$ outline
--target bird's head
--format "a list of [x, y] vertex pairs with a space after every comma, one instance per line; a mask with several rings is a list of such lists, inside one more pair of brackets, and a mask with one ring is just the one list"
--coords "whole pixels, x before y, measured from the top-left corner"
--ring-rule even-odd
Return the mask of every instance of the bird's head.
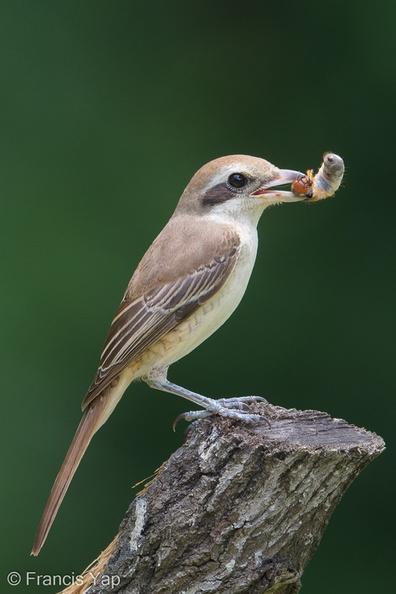
[[286, 202], [296, 202], [304, 200], [304, 196], [297, 196], [290, 190], [280, 188], [279, 186], [292, 183], [300, 174], [297, 170], [279, 169], [264, 159], [245, 155], [232, 155], [213, 160], [202, 167], [193, 177], [181, 196], [176, 212], [187, 214], [209, 214], [240, 219], [245, 217], [256, 223], [265, 208], [271, 204]]

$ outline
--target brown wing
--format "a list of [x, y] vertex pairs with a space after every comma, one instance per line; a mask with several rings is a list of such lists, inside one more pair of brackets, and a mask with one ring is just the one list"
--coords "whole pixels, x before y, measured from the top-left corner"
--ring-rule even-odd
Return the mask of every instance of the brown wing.
[[196, 271], [173, 282], [156, 287], [137, 299], [131, 300], [126, 299], [121, 304], [113, 321], [107, 337], [96, 376], [82, 404], [83, 409], [110, 384], [131, 362], [162, 337], [190, 315], [203, 303], [216, 293], [226, 281], [236, 262], [239, 249], [233, 245], [228, 254], [216, 257], [208, 264], [200, 266]]

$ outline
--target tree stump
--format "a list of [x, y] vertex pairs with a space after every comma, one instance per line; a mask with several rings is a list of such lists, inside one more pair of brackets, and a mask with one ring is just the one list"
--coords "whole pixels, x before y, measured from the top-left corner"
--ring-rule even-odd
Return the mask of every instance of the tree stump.
[[267, 404], [257, 403], [251, 406], [253, 412], [261, 412], [271, 424], [244, 423], [214, 416], [194, 422], [187, 430], [185, 443], [163, 465], [156, 476], [135, 499], [128, 510], [117, 537], [88, 571], [83, 586], [68, 588], [64, 593], [112, 594], [119, 592], [125, 594], [295, 594], [301, 587], [300, 579], [304, 569], [317, 547], [333, 510], [350, 484], [369, 462], [384, 450], [384, 441], [376, 435], [321, 412], [290, 410]]

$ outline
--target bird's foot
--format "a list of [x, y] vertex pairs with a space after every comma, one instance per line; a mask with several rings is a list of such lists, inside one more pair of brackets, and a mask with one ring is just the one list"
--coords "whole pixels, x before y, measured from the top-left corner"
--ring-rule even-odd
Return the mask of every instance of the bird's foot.
[[205, 410], [189, 411], [178, 415], [173, 424], [173, 431], [180, 420], [192, 421], [208, 417], [216, 414], [220, 416], [237, 420], [241, 420], [245, 422], [253, 422], [266, 423], [270, 428], [270, 423], [267, 418], [259, 414], [250, 413], [248, 403], [261, 402], [268, 403], [265, 398], [257, 396], [247, 396], [225, 399], [213, 400], [213, 404]]
[[222, 407], [236, 409], [245, 411], [249, 409], [248, 404], [256, 402], [260, 402], [268, 404], [268, 400], [263, 397], [259, 396], [245, 396], [241, 397], [236, 397], [225, 399], [218, 399], [217, 401]]
[[177, 395], [187, 399], [202, 407], [205, 410], [193, 411], [183, 413], [177, 417], [173, 424], [174, 431], [179, 420], [183, 419], [187, 421], [191, 421], [207, 417], [213, 415], [217, 415], [247, 422], [265, 422], [270, 426], [269, 421], [263, 415], [250, 413], [248, 404], [256, 402], [267, 402], [266, 399], [258, 396], [249, 396], [215, 400], [194, 392], [170, 382], [166, 377], [164, 370], [154, 369], [149, 376], [144, 379], [151, 387]]

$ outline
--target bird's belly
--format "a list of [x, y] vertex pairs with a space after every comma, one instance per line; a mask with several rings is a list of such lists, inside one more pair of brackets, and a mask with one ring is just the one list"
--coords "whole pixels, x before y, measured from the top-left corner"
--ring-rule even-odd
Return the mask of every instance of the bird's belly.
[[166, 368], [189, 353], [216, 331], [230, 316], [236, 308], [244, 295], [254, 264], [256, 253], [255, 246], [249, 247], [250, 249], [243, 250], [229, 278], [218, 293], [202, 305], [190, 316], [148, 349], [143, 355], [132, 364], [134, 378], [147, 375], [153, 368]]

